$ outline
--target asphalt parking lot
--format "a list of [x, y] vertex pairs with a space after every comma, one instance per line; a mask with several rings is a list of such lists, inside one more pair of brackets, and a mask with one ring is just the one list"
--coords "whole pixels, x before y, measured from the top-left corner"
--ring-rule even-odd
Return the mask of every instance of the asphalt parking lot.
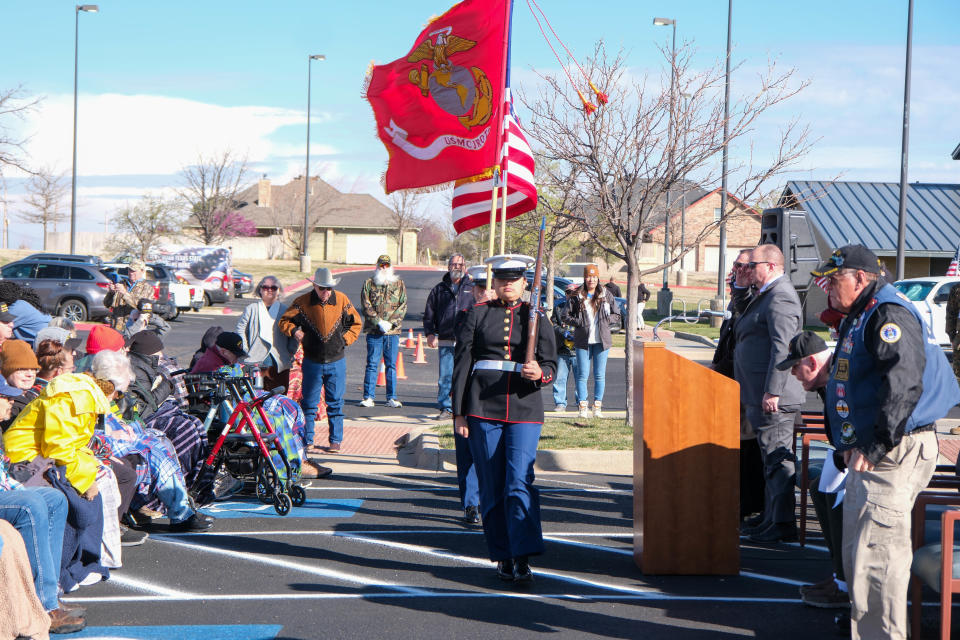
[[826, 555], [815, 539], [805, 550], [794, 545], [742, 546], [741, 575], [726, 577], [643, 577], [632, 559], [632, 491], [629, 477], [546, 474], [537, 481], [541, 491], [546, 553], [532, 561], [537, 582], [525, 589], [500, 582], [487, 558], [481, 530], [462, 526], [453, 473], [416, 475], [360, 474], [310, 481], [307, 504], [282, 518], [250, 498], [231, 499], [207, 509], [219, 518], [210, 534], [173, 534], [156, 524], [144, 546], [124, 549], [123, 568], [114, 572], [109, 581], [81, 589], [68, 600], [86, 605], [89, 628], [76, 638], [234, 638], [457, 638], [550, 637], [665, 638], [744, 637], [808, 638], [833, 634], [833, 612], [806, 608], [799, 602], [797, 584], [820, 579], [828, 570]]

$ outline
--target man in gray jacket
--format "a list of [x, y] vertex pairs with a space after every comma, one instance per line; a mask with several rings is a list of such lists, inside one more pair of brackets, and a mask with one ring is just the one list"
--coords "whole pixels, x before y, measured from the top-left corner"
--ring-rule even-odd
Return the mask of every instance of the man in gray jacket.
[[775, 366], [788, 357], [790, 340], [802, 330], [801, 307], [796, 291], [789, 279], [784, 276], [784, 256], [776, 245], [763, 244], [753, 250], [748, 265], [756, 292], [736, 324], [735, 330], [737, 347], [734, 353], [734, 375], [740, 385], [741, 401], [745, 407], [748, 419], [756, 433], [763, 459], [766, 482], [764, 513], [749, 522], [743, 532], [756, 542], [771, 542], [795, 540], [797, 535], [795, 519], [795, 457], [792, 451], [793, 428], [805, 396], [801, 384], [787, 371], [780, 371]]

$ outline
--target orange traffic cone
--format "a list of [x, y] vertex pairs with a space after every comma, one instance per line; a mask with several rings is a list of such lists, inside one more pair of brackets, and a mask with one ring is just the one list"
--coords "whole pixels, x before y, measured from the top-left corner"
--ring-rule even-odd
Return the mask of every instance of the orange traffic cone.
[[385, 366], [383, 360], [381, 360], [380, 365], [376, 386], [380, 387], [384, 387], [386, 385], [385, 372]]
[[402, 353], [398, 350], [397, 354], [396, 367], [396, 376], [398, 380], [403, 380], [407, 379], [404, 368], [403, 358]]
[[404, 348], [415, 348], [415, 342], [412, 328], [408, 328], [408, 337], [404, 345]]
[[423, 342], [423, 334], [418, 334], [415, 355], [414, 364], [426, 364]]

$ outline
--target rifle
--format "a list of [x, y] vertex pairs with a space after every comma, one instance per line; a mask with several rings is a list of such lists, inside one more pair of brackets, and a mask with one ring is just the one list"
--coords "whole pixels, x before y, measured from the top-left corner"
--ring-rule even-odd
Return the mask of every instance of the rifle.
[[543, 216], [539, 233], [538, 251], [536, 259], [532, 290], [531, 289], [530, 317], [528, 325], [528, 337], [525, 362], [532, 362], [535, 358], [535, 353], [538, 324], [538, 312], [540, 307], [541, 273], [544, 247], [546, 216]]

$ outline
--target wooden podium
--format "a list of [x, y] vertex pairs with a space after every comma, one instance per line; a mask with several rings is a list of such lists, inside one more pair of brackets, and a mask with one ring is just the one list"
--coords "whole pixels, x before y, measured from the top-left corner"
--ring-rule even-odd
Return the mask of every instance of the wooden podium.
[[634, 367], [634, 559], [643, 573], [675, 575], [688, 574], [732, 575], [739, 572], [739, 387], [735, 381], [670, 351], [661, 342], [644, 342], [636, 345]]

